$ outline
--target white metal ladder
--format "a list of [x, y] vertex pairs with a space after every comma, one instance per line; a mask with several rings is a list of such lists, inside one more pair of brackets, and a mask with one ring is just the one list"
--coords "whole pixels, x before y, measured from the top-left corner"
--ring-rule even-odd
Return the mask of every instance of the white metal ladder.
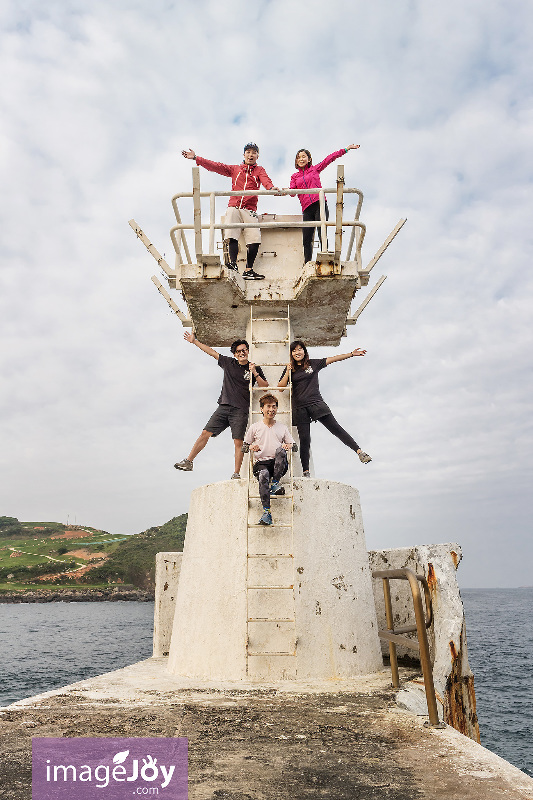
[[[251, 453], [247, 472], [248, 488], [247, 573], [246, 587], [247, 595], [247, 671], [249, 678], [257, 680], [276, 680], [296, 678], [296, 647], [293, 540], [293, 470], [292, 453], [288, 452], [289, 468], [284, 485], [286, 495], [271, 495], [272, 527], [257, 524], [262, 512], [257, 480], [252, 473], [253, 457]], [[286, 365], [291, 332], [289, 306], [286, 317], [255, 317], [252, 305], [249, 330], [251, 361], [263, 367], [269, 387], [253, 387], [250, 376], [250, 422], [259, 421], [261, 414], [254, 399], [265, 393], [280, 393], [277, 383], [280, 377], [273, 379], [275, 370]], [[291, 376], [285, 392], [288, 397], [288, 410], [279, 412], [291, 431]]]

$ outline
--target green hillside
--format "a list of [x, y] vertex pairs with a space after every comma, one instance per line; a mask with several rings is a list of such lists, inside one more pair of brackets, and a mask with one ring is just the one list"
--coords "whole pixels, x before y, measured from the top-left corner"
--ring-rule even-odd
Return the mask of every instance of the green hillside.
[[53, 522], [22, 522], [12, 517], [0, 517], [0, 592], [6, 592], [79, 586], [87, 589], [115, 585], [128, 585], [150, 590], [154, 588], [155, 554], [161, 551], [181, 551], [183, 547], [187, 516], [183, 514], [160, 526], [156, 526], [133, 536], [116, 535], [86, 526], [69, 526]]

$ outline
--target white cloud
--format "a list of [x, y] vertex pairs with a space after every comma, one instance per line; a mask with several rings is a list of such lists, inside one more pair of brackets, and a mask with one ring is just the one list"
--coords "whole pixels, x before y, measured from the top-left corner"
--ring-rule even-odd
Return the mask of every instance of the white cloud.
[[[342, 347], [365, 345], [367, 359], [334, 366], [323, 373], [322, 388], [339, 419], [375, 457], [367, 468], [317, 425], [312, 430], [318, 474], [360, 486], [369, 547], [458, 538], [464, 546], [463, 582], [472, 585], [530, 583], [531, 540], [527, 514], [531, 467], [531, 199], [531, 140], [533, 117], [527, 83], [533, 14], [521, 0], [436, 4], [417, 2], [301, 2], [294, 0], [248, 3], [86, 2], [5, 4], [1, 13], [2, 125], [0, 132], [2, 265], [1, 513], [32, 519], [73, 517], [118, 532], [135, 532], [186, 510], [191, 487], [231, 474], [233, 448], [227, 436], [209, 444], [191, 475], [177, 475], [171, 465], [184, 455], [215, 406], [221, 376], [216, 366], [181, 340], [182, 332], [148, 279], [157, 268], [126, 224], [134, 216], [170, 262], [171, 195], [190, 186], [190, 164], [178, 156], [182, 146], [224, 161], [235, 161], [250, 138], [261, 144], [261, 160], [275, 181], [287, 185], [296, 149], [306, 145], [317, 158], [354, 140], [362, 147], [345, 158], [347, 182], [365, 191], [366, 261], [402, 216], [410, 220], [374, 272], [390, 276]], [[204, 185], [225, 186], [224, 179], [203, 173]], [[270, 206], [297, 209], [296, 201], [279, 200]]]

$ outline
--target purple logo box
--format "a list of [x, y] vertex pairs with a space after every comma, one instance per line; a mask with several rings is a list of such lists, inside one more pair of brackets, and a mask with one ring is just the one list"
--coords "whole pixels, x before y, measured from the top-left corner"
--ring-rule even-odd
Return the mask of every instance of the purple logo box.
[[188, 767], [187, 763], [188, 743], [187, 738], [32, 738], [32, 800], [96, 800], [117, 800], [141, 798], [160, 798], [164, 800], [187, 800]]

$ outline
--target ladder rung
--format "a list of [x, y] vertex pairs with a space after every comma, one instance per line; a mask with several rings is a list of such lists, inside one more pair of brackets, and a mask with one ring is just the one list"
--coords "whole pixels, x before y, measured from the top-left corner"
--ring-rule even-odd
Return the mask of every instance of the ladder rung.
[[276, 343], [284, 344], [288, 343], [288, 338], [285, 338], [281, 340], [252, 340], [252, 345], [261, 344], [278, 344]]
[[295, 657], [295, 651], [288, 652], [290, 651], [278, 651], [274, 652], [270, 651], [266, 651], [248, 650], [248, 656], [288, 656]]
[[287, 362], [282, 362], [266, 363], [262, 362], [261, 365], [263, 367], [285, 367], [287, 366]]
[[[278, 499], [292, 499], [293, 495], [283, 494], [285, 495], [270, 495], [271, 499], [273, 498]], [[249, 498], [252, 499], [260, 499], [260, 497], [257, 493], [257, 495], [251, 495], [250, 493]]]
[[287, 386], [283, 387], [272, 386], [262, 387], [253, 386], [252, 389], [254, 391], [284, 391], [288, 388]]
[[262, 525], [258, 523], [254, 524], [250, 523], [248, 523], [248, 528], [258, 528], [262, 529], [275, 527], [278, 528], [292, 528], [292, 525], [288, 524], [276, 523], [271, 524], [273, 525]]
[[[290, 410], [284, 411], [279, 411], [278, 409], [277, 414], [277, 415], [284, 414], [290, 414], [291, 412]], [[262, 415], [262, 411], [252, 411], [252, 415]]]
[[252, 323], [256, 322], [271, 321], [278, 321], [287, 322], [289, 321], [287, 317], [283, 318], [254, 318], [252, 319]]

